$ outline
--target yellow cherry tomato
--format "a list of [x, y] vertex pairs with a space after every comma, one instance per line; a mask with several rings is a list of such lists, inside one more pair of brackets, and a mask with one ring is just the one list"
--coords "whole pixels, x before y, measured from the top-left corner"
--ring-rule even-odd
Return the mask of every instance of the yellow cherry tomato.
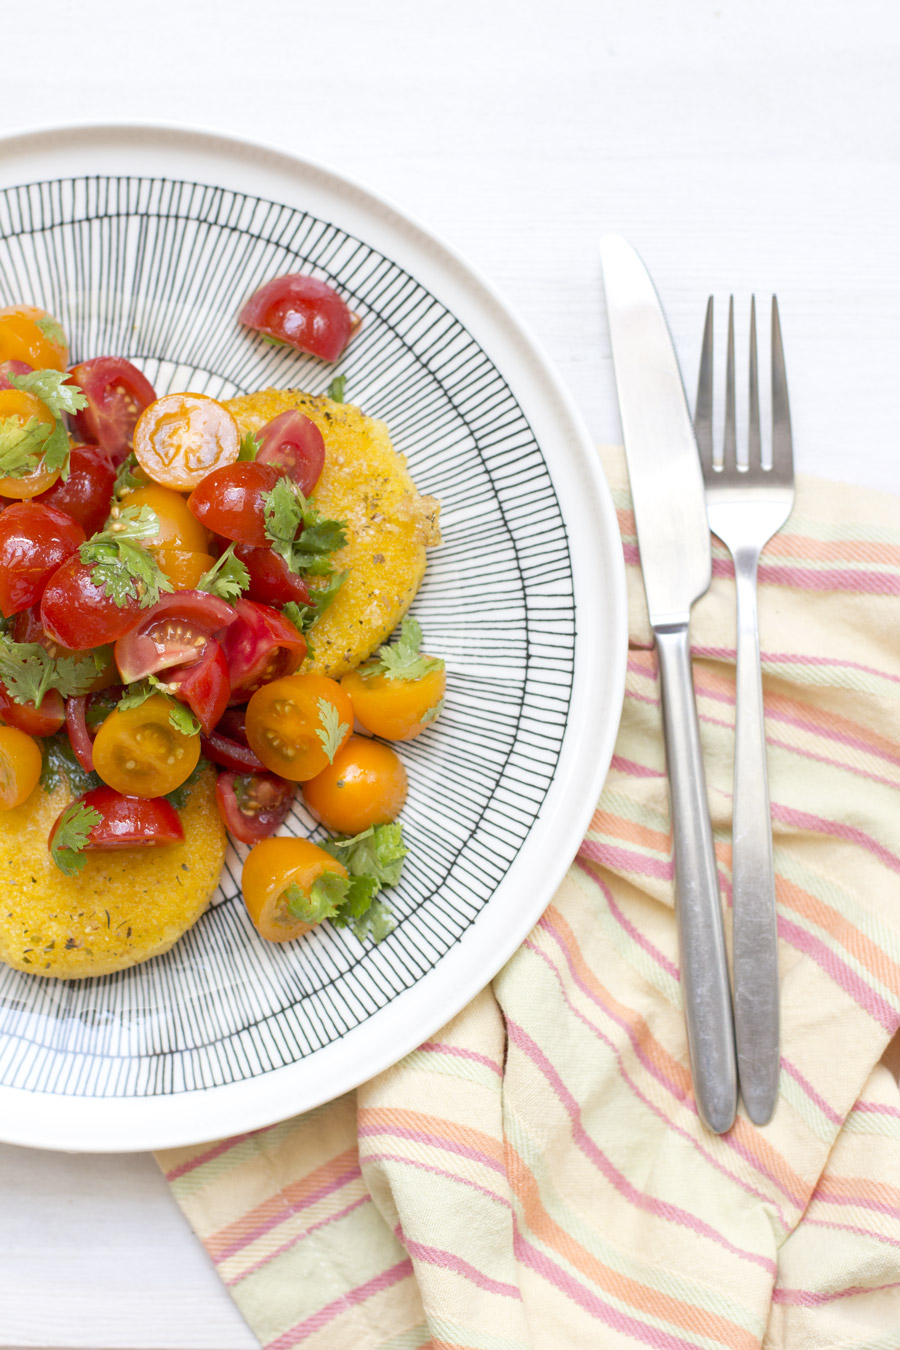
[[150, 507], [158, 517], [160, 524], [159, 533], [147, 541], [145, 546], [155, 552], [162, 549], [206, 553], [209, 541], [207, 532], [189, 509], [186, 498], [173, 489], [153, 483], [134, 489], [122, 498], [121, 507]]
[[160, 569], [177, 590], [190, 590], [197, 589], [200, 579], [215, 563], [215, 557], [204, 552], [187, 552], [165, 547], [154, 550]]
[[190, 393], [181, 394], [173, 393], [156, 400], [142, 412], [135, 426], [133, 444], [135, 455], [140, 466], [155, 483], [178, 490], [195, 488], [211, 470], [234, 463], [240, 453], [240, 434], [235, 419], [224, 405], [206, 396]]
[[68, 363], [68, 348], [66, 336], [60, 324], [47, 312], [37, 307], [26, 305], [18, 305], [0, 309], [0, 363], [11, 360], [23, 361], [36, 369], [51, 369], [64, 372]]
[[307, 896], [316, 878], [329, 871], [345, 879], [349, 875], [341, 863], [309, 840], [286, 837], [276, 837], [261, 841], [252, 848], [245, 861], [242, 874], [242, 890], [249, 915], [262, 937], [273, 942], [289, 941], [301, 936], [313, 926], [290, 912], [290, 897], [285, 894], [294, 885]]
[[367, 674], [365, 666], [343, 676], [340, 684], [350, 698], [355, 717], [366, 730], [387, 740], [406, 741], [417, 737], [431, 725], [439, 714], [446, 687], [446, 673], [444, 669], [433, 670], [416, 679], [392, 679], [383, 673]]
[[255, 692], [247, 705], [246, 734], [250, 746], [267, 769], [294, 782], [311, 779], [324, 770], [350, 736], [353, 724], [353, 713], [349, 698], [337, 682], [326, 677], [313, 675], [289, 675], [273, 681]]
[[[18, 420], [23, 426], [33, 419], [52, 428], [56, 419], [44, 403], [33, 395], [20, 389], [0, 390], [0, 423], [11, 418]], [[0, 495], [21, 500], [33, 497], [47, 490], [59, 478], [59, 471], [48, 472], [39, 464], [34, 471], [20, 478], [0, 477]]]
[[144, 797], [163, 796], [181, 785], [193, 772], [200, 755], [200, 734], [187, 735], [175, 728], [169, 720], [173, 702], [162, 695], [154, 695], [139, 706], [125, 710], [115, 709], [101, 724], [93, 745], [94, 768], [103, 781], [125, 795]]
[[8, 810], [25, 802], [39, 781], [42, 769], [42, 756], [37, 741], [16, 727], [0, 726], [0, 809]]
[[372, 826], [390, 823], [397, 818], [406, 800], [408, 785], [407, 774], [403, 763], [390, 747], [363, 737], [351, 736], [327, 769], [301, 786], [304, 800], [315, 817], [331, 831], [349, 836], [358, 834]]

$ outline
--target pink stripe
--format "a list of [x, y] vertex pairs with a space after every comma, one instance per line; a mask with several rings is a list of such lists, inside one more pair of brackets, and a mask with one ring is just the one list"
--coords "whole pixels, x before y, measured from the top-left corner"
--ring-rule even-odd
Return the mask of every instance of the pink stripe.
[[900, 874], [900, 859], [870, 835], [863, 830], [777, 803], [772, 803], [772, 815], [783, 823], [831, 837], [839, 837], [853, 843], [872, 854], [892, 871]]
[[223, 1155], [242, 1142], [253, 1137], [253, 1133], [263, 1133], [260, 1131], [241, 1134], [222, 1140], [207, 1150], [184, 1162], [165, 1174], [166, 1178], [170, 1183], [212, 1160]]
[[419, 1046], [420, 1051], [439, 1053], [466, 1059], [480, 1063], [495, 1072], [498, 1076], [502, 1077], [502, 1069], [492, 1060], [487, 1056], [466, 1048], [433, 1041], [427, 1041]]
[[459, 1275], [488, 1292], [521, 1301], [521, 1293], [516, 1286], [496, 1280], [481, 1272], [458, 1256], [448, 1251], [427, 1245], [404, 1240], [410, 1257], [452, 1272]]
[[[841, 591], [850, 593], [892, 595], [900, 594], [900, 575], [893, 573], [833, 568], [814, 570], [800, 566], [781, 565], [766, 562], [764, 557], [759, 566], [759, 580], [761, 584], [776, 585], [798, 590], [815, 591]], [[712, 572], [714, 576], [733, 576], [733, 565], [723, 559], [713, 558]]]
[[[861, 736], [852, 734], [839, 728], [826, 720], [816, 720], [799, 712], [791, 713], [778, 707], [766, 709], [767, 719], [792, 726], [826, 740], [854, 749], [867, 756], [880, 759], [894, 766], [900, 765], [900, 755]], [[733, 696], [729, 701], [733, 703]]]
[[673, 864], [671, 860], [664, 860], [631, 851], [620, 846], [597, 842], [586, 838], [579, 849], [579, 854], [618, 871], [650, 876], [667, 880], [673, 877]]
[[808, 1307], [814, 1307], [850, 1297], [900, 1288], [900, 1281], [869, 1287], [863, 1286], [849, 1287], [843, 1290], [830, 1292], [774, 1288], [771, 1300], [776, 1303]]
[[233, 1277], [223, 1280], [227, 1287], [234, 1287], [309, 1236], [323, 1227], [340, 1220], [363, 1205], [371, 1202], [371, 1196], [367, 1194], [360, 1197], [336, 1213], [326, 1217], [297, 1233], [274, 1250], [268, 1253], [252, 1265]]
[[883, 1114], [895, 1118], [900, 1118], [900, 1109], [886, 1104], [862, 1101], [858, 1101], [853, 1108], [853, 1112], [874, 1113]]
[[883, 785], [895, 791], [899, 785], [896, 777], [892, 778], [877, 774], [859, 764], [814, 752], [806, 748], [778, 738], [771, 733], [767, 733], [767, 746], [774, 748], [780, 748], [816, 763], [821, 763], [843, 772], [851, 773], [867, 782]]
[[680, 972], [677, 966], [648, 939], [638, 930], [618, 907], [610, 890], [598, 879], [606, 894], [609, 911], [619, 924], [632, 939], [638, 945], [652, 957], [660, 967], [676, 981], [680, 981]]
[[471, 1147], [438, 1135], [390, 1124], [390, 1125], [367, 1124], [359, 1127], [358, 1132], [359, 1137], [363, 1137], [385, 1133], [412, 1140], [472, 1159], [505, 1176], [505, 1169], [503, 1164], [484, 1153]]
[[401, 1262], [337, 1299], [267, 1344], [266, 1350], [288, 1350], [319, 1331], [336, 1317], [413, 1274], [412, 1263], [408, 1257]]
[[824, 1177], [820, 1181], [813, 1195], [812, 1199], [821, 1204], [837, 1205], [867, 1209], [875, 1213], [882, 1213], [896, 1220], [900, 1218], [896, 1204], [871, 1199], [861, 1196], [851, 1196], [829, 1193], [829, 1179]]
[[624, 773], [632, 777], [647, 778], [662, 778], [666, 775], [659, 769], [643, 765], [614, 754], [610, 765], [611, 769]]
[[457, 1182], [478, 1192], [508, 1209], [512, 1208], [509, 1200], [477, 1182], [458, 1173], [454, 1173], [406, 1156], [387, 1152], [374, 1152], [365, 1154], [365, 1163], [386, 1161], [405, 1165]]
[[282, 1193], [284, 1208], [277, 1213], [254, 1228], [243, 1232], [228, 1247], [216, 1252], [214, 1259], [220, 1264], [262, 1236], [326, 1197], [362, 1175], [358, 1167], [354, 1167], [295, 1202], [290, 1201]]
[[804, 1092], [826, 1117], [839, 1127], [843, 1125], [844, 1119], [816, 1090], [795, 1065], [794, 1065], [782, 1054], [781, 1063], [782, 1068], [800, 1085]]
[[[880, 669], [844, 659], [806, 654], [761, 651], [762, 665], [792, 665], [815, 668], [833, 668], [855, 670], [877, 677], [886, 681], [900, 684], [900, 677]], [[697, 646], [692, 648], [694, 655], [733, 662], [736, 660], [736, 652], [734, 648]]]
[[873, 1240], [900, 1249], [900, 1240], [889, 1236], [885, 1233], [827, 1220], [813, 1218], [806, 1214], [803, 1219], [804, 1226], [813, 1226], [841, 1232], [847, 1232], [857, 1236]]
[[778, 915], [778, 933], [787, 942], [810, 957], [865, 1011], [885, 1029], [892, 1033], [900, 1026], [900, 1013], [867, 984], [842, 960], [821, 941], [784, 917]]

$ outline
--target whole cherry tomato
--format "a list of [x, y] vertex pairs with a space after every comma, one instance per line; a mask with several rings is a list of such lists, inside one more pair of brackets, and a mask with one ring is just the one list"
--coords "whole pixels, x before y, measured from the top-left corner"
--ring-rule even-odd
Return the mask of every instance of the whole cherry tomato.
[[216, 786], [217, 804], [225, 826], [233, 836], [243, 843], [251, 845], [274, 834], [289, 813], [295, 792], [295, 784], [268, 773], [239, 774], [234, 772], [225, 772], [218, 775]]
[[355, 716], [361, 726], [375, 735], [394, 741], [408, 741], [418, 736], [430, 726], [438, 716], [446, 688], [446, 673], [444, 669], [433, 670], [415, 679], [392, 679], [382, 673], [368, 673], [364, 666], [341, 677], [341, 684], [350, 698]]
[[290, 941], [309, 931], [312, 925], [290, 913], [288, 891], [296, 886], [300, 892], [308, 894], [317, 878], [328, 872], [347, 878], [347, 871], [337, 860], [309, 840], [296, 838], [278, 837], [263, 840], [252, 848], [245, 861], [242, 872], [242, 890], [249, 915], [261, 937], [274, 942]]
[[335, 756], [333, 762], [314, 778], [303, 783], [302, 792], [306, 804], [315, 817], [330, 830], [343, 835], [353, 836], [373, 826], [390, 823], [396, 819], [405, 803], [408, 787], [407, 773], [402, 762], [393, 750], [380, 742], [352, 735]]
[[263, 494], [270, 492], [281, 475], [274, 466], [255, 462], [243, 462], [212, 470], [194, 490], [188, 500], [188, 506], [198, 521], [208, 529], [230, 540], [257, 546], [266, 546], [269, 542], [265, 527]]
[[175, 809], [164, 797], [144, 798], [125, 795], [108, 786], [103, 785], [86, 792], [62, 812], [54, 823], [47, 844], [51, 848], [62, 817], [68, 814], [72, 808], [81, 805], [98, 812], [101, 818], [91, 829], [84, 847], [88, 850], [109, 850], [142, 846], [158, 846], [181, 841], [184, 837], [183, 827]]
[[36, 499], [40, 504], [50, 506], [65, 512], [81, 525], [86, 535], [90, 536], [102, 529], [109, 514], [115, 478], [115, 470], [105, 452], [95, 445], [76, 445], [70, 450], [69, 473], [66, 481], [59, 479]]
[[41, 624], [50, 639], [68, 650], [81, 650], [114, 642], [134, 625], [142, 611], [138, 599], [128, 598], [120, 605], [93, 581], [93, 566], [82, 562], [77, 552], [58, 568], [49, 581], [42, 596], [40, 611]]
[[124, 683], [131, 683], [164, 670], [198, 661], [210, 638], [236, 621], [237, 616], [233, 607], [224, 600], [204, 592], [184, 590], [163, 595], [157, 603], [144, 611], [140, 621], [116, 641], [115, 660]]
[[9, 726], [17, 728], [31, 736], [42, 737], [52, 735], [62, 727], [65, 714], [64, 704], [61, 696], [57, 690], [49, 690], [38, 707], [32, 702], [20, 703], [14, 700], [2, 683], [0, 683], [0, 719]]
[[[0, 391], [0, 422], [15, 418], [23, 427], [33, 419], [52, 428], [56, 420], [47, 406], [33, 395], [24, 391], [13, 388]], [[0, 495], [20, 500], [34, 497], [49, 488], [59, 476], [59, 470], [47, 471], [39, 461], [35, 469], [21, 477], [0, 477]]]
[[234, 556], [244, 563], [249, 573], [250, 583], [246, 595], [248, 599], [272, 606], [280, 607], [291, 601], [306, 607], [311, 603], [310, 593], [302, 577], [291, 571], [284, 559], [269, 547], [257, 547], [240, 543], [235, 546]]
[[351, 734], [353, 719], [351, 703], [338, 683], [326, 677], [313, 675], [291, 675], [267, 683], [253, 695], [247, 709], [246, 731], [249, 744], [267, 769], [292, 781], [306, 781], [324, 771]]
[[132, 447], [134, 429], [139, 414], [157, 398], [153, 386], [133, 364], [120, 356], [100, 356], [77, 364], [70, 371], [72, 382], [79, 385], [89, 404], [73, 416], [74, 429], [84, 441], [99, 446], [116, 466], [124, 459]]
[[242, 774], [264, 772], [264, 766], [249, 746], [246, 737], [246, 709], [242, 706], [234, 706], [226, 709], [210, 736], [201, 736], [201, 749], [204, 756], [214, 763]]
[[38, 783], [42, 769], [42, 754], [35, 740], [18, 728], [3, 725], [0, 729], [0, 809], [7, 810], [24, 803]]
[[215, 468], [234, 463], [240, 451], [240, 434], [234, 417], [222, 403], [202, 395], [185, 393], [165, 395], [148, 406], [140, 415], [134, 428], [134, 452], [140, 466], [153, 481], [166, 487], [181, 490], [194, 488]]
[[0, 310], [0, 362], [15, 361], [26, 363], [33, 369], [50, 369], [64, 372], [68, 359], [68, 346], [65, 334], [60, 324], [45, 310], [30, 305], [15, 305]]
[[113, 711], [100, 726], [93, 744], [94, 769], [105, 783], [126, 795], [145, 797], [164, 796], [182, 784], [195, 769], [200, 753], [199, 735], [187, 735], [172, 725], [170, 716], [172, 704], [164, 695], [154, 695], [137, 707]]
[[215, 564], [216, 559], [211, 555], [204, 552], [190, 552], [164, 547], [153, 549], [157, 562], [161, 571], [177, 590], [196, 590], [204, 574]]
[[150, 507], [158, 518], [160, 527], [158, 534], [145, 541], [145, 546], [155, 553], [162, 549], [206, 553], [209, 542], [207, 532], [189, 508], [187, 499], [181, 493], [154, 483], [130, 490], [122, 499], [121, 506], [138, 508]]
[[202, 731], [207, 735], [211, 733], [228, 705], [231, 691], [228, 665], [221, 644], [214, 639], [210, 639], [203, 648], [199, 659], [191, 664], [181, 665], [163, 675], [163, 682], [174, 696], [188, 705], [200, 723]]
[[85, 540], [85, 531], [72, 517], [54, 507], [30, 501], [19, 501], [0, 512], [0, 610], [7, 618], [38, 603], [48, 582], [61, 563], [71, 556]]
[[269, 422], [257, 434], [260, 440], [260, 447], [254, 462], [270, 464], [291, 478], [307, 497], [311, 494], [321, 474], [325, 460], [325, 443], [321, 431], [311, 419], [295, 409], [290, 409]]
[[235, 605], [236, 620], [223, 635], [222, 641], [231, 674], [232, 703], [244, 702], [264, 683], [295, 672], [305, 659], [307, 648], [306, 640], [283, 615], [269, 606], [240, 598]]
[[239, 317], [241, 323], [279, 341], [330, 362], [336, 361], [345, 348], [359, 321], [333, 287], [315, 277], [298, 274], [290, 274], [273, 279], [261, 286], [245, 304]]

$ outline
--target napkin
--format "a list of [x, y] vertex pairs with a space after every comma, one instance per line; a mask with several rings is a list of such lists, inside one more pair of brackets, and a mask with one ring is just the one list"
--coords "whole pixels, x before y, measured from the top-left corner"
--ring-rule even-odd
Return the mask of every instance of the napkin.
[[[890, 1066], [900, 1058], [891, 1041], [900, 1024], [900, 513], [898, 501], [861, 489], [801, 478], [792, 519], [765, 551], [760, 571], [761, 635], [778, 909], [783, 1028], [780, 1098], [772, 1123], [759, 1129], [742, 1112], [727, 1136], [712, 1136], [699, 1122], [689, 1075], [673, 905], [673, 870], [657, 665], [648, 624], [624, 456], [613, 448], [601, 452], [618, 515], [627, 569], [630, 631], [624, 712], [608, 779], [578, 855], [538, 925], [486, 991], [396, 1066], [336, 1102], [254, 1133], [157, 1155], [172, 1190], [245, 1318], [266, 1350], [544, 1350], [549, 1347], [765, 1350], [897, 1347], [900, 1324], [900, 1092]], [[694, 677], [723, 899], [729, 907], [734, 703], [734, 586], [728, 554], [715, 545], [713, 585], [692, 615]]]

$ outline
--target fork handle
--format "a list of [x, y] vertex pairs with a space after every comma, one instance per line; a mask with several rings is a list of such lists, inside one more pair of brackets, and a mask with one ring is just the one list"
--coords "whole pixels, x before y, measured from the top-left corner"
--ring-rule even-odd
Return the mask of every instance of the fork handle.
[[735, 1025], [741, 1095], [750, 1120], [763, 1125], [771, 1118], [777, 1098], [780, 1063], [779, 1046], [779, 987], [775, 893], [757, 607], [758, 547], [733, 549], [736, 584], [737, 626], [735, 745], [733, 811], [733, 952]]
[[736, 1111], [737, 1085], [733, 1020], [718, 882], [694, 694], [687, 622], [655, 629], [660, 666], [666, 753], [673, 825], [676, 900], [682, 988], [694, 1090], [700, 1115], [711, 1130], [719, 1134], [730, 1128]]

